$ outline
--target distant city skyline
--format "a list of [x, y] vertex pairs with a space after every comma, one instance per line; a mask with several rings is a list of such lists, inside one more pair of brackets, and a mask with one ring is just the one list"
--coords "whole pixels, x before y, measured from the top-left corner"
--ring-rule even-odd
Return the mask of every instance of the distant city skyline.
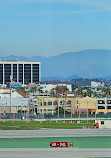
[[0, 0], [0, 56], [12, 55], [21, 56], [53, 56], [68, 52], [74, 52], [89, 49], [104, 49], [111, 50], [111, 20], [110, 22], [111, 16], [111, 1], [109, 0], [49, 0]]

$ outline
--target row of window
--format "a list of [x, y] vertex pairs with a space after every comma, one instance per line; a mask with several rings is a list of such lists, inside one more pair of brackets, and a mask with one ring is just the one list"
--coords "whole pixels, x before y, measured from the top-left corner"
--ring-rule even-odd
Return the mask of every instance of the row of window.
[[[98, 104], [105, 104], [105, 100], [98, 100]], [[107, 102], [106, 100], [107, 104], [111, 104], [111, 100], [107, 100]], [[90, 101], [90, 102], [89, 102], [85, 100], [82, 102], [87, 103], [91, 103], [91, 100]], [[78, 105], [78, 100], [76, 102]], [[94, 102], [93, 100], [92, 102]]]
[[[58, 105], [58, 101], [56, 99], [54, 102], [50, 101], [47, 102], [47, 105]], [[46, 106], [46, 101], [45, 101], [42, 103], [42, 101], [40, 101], [40, 105], [42, 106], [42, 104], [45, 106]], [[71, 101], [69, 99], [67, 102], [67, 105], [71, 106]], [[65, 103], [63, 99], [61, 102], [60, 100], [60, 105], [65, 105], [63, 104]]]
[[[105, 104], [105, 100], [98, 100], [98, 104]], [[111, 104], [111, 100], [107, 100], [107, 102], [106, 100], [107, 104]]]
[[[105, 106], [98, 106], [98, 109], [105, 109]], [[107, 106], [106, 109], [111, 109], [111, 106]]]

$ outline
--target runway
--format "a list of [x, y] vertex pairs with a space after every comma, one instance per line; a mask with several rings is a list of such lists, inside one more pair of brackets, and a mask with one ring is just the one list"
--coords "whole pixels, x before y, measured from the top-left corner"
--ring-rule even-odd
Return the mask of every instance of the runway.
[[41, 129], [37, 130], [1, 130], [0, 133], [0, 138], [20, 138], [25, 137], [23, 138], [32, 137], [79, 137], [94, 136], [111, 136], [111, 129]]
[[[101, 157], [111, 157], [111, 148], [71, 148], [73, 149], [69, 148], [0, 148], [0, 158], [76, 158], [74, 157], [81, 158], [85, 158], [94, 157], [92, 158]], [[39, 138], [44, 137], [82, 137], [105, 136], [111, 136], [111, 129], [41, 129], [37, 130], [1, 130], [0, 133], [0, 138], [31, 138], [35, 137]]]
[[55, 149], [32, 149], [34, 148], [30, 149], [20, 149], [22, 148], [16, 149], [11, 148], [13, 149], [2, 148], [4, 149], [0, 149], [0, 157], [3, 158], [77, 158], [75, 157], [79, 158], [94, 157], [92, 158], [97, 157], [111, 157], [111, 149], [59, 149], [61, 148]]

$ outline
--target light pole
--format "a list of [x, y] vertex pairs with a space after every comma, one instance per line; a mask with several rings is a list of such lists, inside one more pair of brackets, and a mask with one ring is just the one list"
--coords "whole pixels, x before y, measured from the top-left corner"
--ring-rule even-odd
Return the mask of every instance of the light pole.
[[30, 101], [28, 101], [27, 112], [27, 123], [29, 120], [29, 107]]
[[64, 124], [65, 122], [65, 108], [66, 100], [65, 98], [64, 105]]
[[87, 103], [87, 125], [88, 123], [88, 101], [86, 101]]
[[71, 124], [72, 122], [72, 101], [71, 103]]
[[80, 122], [80, 101], [79, 103], [79, 124]]
[[59, 102], [57, 97], [57, 101], [58, 109], [58, 119], [59, 117]]
[[43, 101], [43, 119], [44, 117], [44, 99]]
[[12, 76], [10, 74], [10, 115], [11, 113], [11, 86], [12, 80]]
[[95, 121], [96, 119], [96, 102], [94, 102], [95, 106]]

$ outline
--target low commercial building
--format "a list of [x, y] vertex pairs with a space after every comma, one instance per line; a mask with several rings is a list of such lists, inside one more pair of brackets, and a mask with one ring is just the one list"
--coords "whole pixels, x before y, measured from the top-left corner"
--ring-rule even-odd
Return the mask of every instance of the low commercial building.
[[68, 112], [71, 113], [72, 110], [72, 114], [86, 114], [88, 111], [88, 114], [93, 114], [97, 113], [96, 114], [100, 112], [98, 109], [97, 102], [97, 98], [88, 97], [88, 96], [86, 97], [77, 97], [79, 98], [75, 97], [39, 97], [37, 98], [38, 102], [38, 104], [37, 109], [38, 113], [43, 114], [49, 114], [54, 115], [54, 113], [55, 113], [58, 106], [64, 109]]
[[[1, 113], [18, 113], [20, 111], [27, 111], [27, 109], [29, 102], [30, 99], [27, 94], [26, 94], [22, 91], [7, 91], [7, 92], [0, 93], [0, 109]], [[4, 90], [6, 91], [6, 89]]]
[[102, 113], [106, 114], [107, 113], [111, 113], [111, 97], [107, 97], [103, 98], [97, 98], [97, 113]]
[[87, 97], [89, 96], [85, 97], [79, 98], [77, 100], [77, 105], [78, 103], [77, 107], [78, 111], [77, 109], [78, 113], [80, 111], [81, 114], [87, 113], [88, 111], [88, 114], [95, 114], [95, 111], [97, 114], [97, 98]]
[[76, 103], [76, 99], [73, 97], [39, 97], [37, 98], [38, 102], [38, 106], [37, 109], [38, 113], [43, 114], [49, 114], [54, 115], [54, 114], [56, 111], [56, 109], [58, 106], [64, 109], [68, 112], [71, 112], [71, 109], [74, 111]]

